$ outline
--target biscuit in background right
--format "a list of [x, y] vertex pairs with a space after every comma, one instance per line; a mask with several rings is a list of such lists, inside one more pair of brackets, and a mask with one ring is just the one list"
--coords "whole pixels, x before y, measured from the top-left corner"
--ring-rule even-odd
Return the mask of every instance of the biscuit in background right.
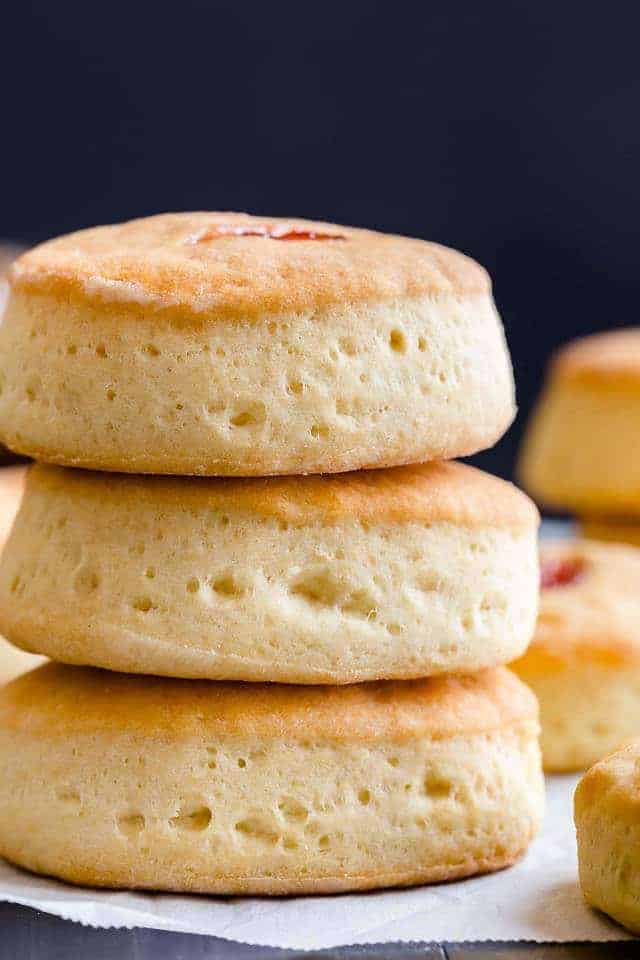
[[582, 540], [563, 540], [542, 543], [540, 551], [541, 567], [541, 598], [537, 628], [530, 648], [510, 666], [538, 697], [541, 716], [543, 765], [546, 772], [570, 772], [584, 769], [615, 749], [624, 741], [640, 733], [640, 549], [622, 544], [608, 544]]
[[636, 934], [640, 933], [640, 899], [637, 894], [640, 877], [640, 740], [635, 740], [598, 762], [583, 776], [576, 790], [574, 800], [574, 817], [576, 828], [580, 884], [586, 901], [591, 906], [601, 910]]
[[553, 358], [546, 382], [525, 436], [519, 468], [522, 483], [538, 502], [549, 508], [574, 514], [579, 518], [581, 530], [589, 538], [640, 544], [640, 328], [627, 328], [578, 339], [562, 347]]

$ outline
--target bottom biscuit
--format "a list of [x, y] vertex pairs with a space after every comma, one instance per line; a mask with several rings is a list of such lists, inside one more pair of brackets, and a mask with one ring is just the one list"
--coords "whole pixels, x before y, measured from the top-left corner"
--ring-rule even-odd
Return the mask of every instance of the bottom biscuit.
[[447, 880], [508, 866], [524, 852], [539, 824], [544, 802], [538, 741], [537, 706], [531, 692], [503, 667], [470, 676], [332, 688], [198, 682], [136, 677], [48, 663], [0, 690], [0, 854], [30, 870], [86, 885], [225, 894], [324, 893]]

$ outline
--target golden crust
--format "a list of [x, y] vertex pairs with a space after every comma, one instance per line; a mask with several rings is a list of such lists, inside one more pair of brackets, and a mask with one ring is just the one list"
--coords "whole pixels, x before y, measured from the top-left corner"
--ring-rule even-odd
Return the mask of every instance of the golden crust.
[[525, 654], [512, 664], [523, 680], [570, 668], [598, 665], [603, 668], [617, 668], [640, 665], [640, 595], [638, 591], [640, 580], [640, 550], [621, 544], [605, 544], [584, 540], [568, 540], [542, 544], [540, 552], [542, 570], [547, 562], [566, 561], [579, 563], [582, 571], [574, 583], [541, 590], [538, 622], [534, 638]]
[[343, 687], [299, 687], [284, 685], [198, 682], [135, 676], [50, 663], [18, 678], [0, 691], [0, 728], [65, 736], [121, 730], [174, 743], [199, 734], [273, 737], [296, 741], [311, 739], [344, 742], [373, 742], [387, 738], [400, 742], [417, 738], [442, 739], [463, 734], [491, 732], [519, 722], [537, 722], [537, 703], [534, 696], [507, 668], [494, 668], [466, 677], [445, 676], [426, 680], [361, 684]]
[[[354, 304], [426, 296], [460, 296], [487, 295], [491, 283], [481, 266], [461, 254], [437, 244], [365, 230], [295, 219], [256, 217], [240, 213], [200, 212], [164, 214], [116, 225], [96, 227], [52, 240], [19, 257], [11, 274], [16, 288], [87, 300], [116, 303], [121, 314], [123, 303], [180, 312], [180, 316], [204, 319], [260, 316], [276, 313], [314, 311], [345, 302]], [[320, 235], [319, 239], [280, 240], [262, 236], [219, 233], [220, 228], [230, 230], [310, 231]]]
[[554, 357], [551, 376], [588, 382], [594, 385], [599, 382], [608, 387], [636, 385], [640, 385], [640, 328], [628, 328], [620, 330], [609, 331], [574, 340], [560, 349]]
[[[485, 857], [469, 856], [455, 865], [441, 865], [408, 870], [383, 870], [360, 874], [341, 873], [332, 877], [269, 877], [232, 878], [210, 876], [205, 886], [195, 885], [187, 879], [174, 883], [137, 883], [131, 880], [123, 881], [121, 872], [104, 870], [98, 872], [90, 866], [78, 862], [61, 864], [53, 875], [74, 885], [113, 889], [161, 889], [166, 892], [183, 893], [204, 893], [212, 895], [292, 896], [309, 895], [327, 895], [387, 888], [397, 888], [447, 882], [498, 871], [510, 867], [523, 856], [535, 835], [534, 828], [523, 829], [519, 842], [501, 850], [500, 855], [492, 854]], [[31, 867], [21, 859], [13, 859], [9, 852], [1, 851], [3, 858], [21, 867], [40, 873], [35, 863]]]
[[299, 526], [314, 522], [330, 525], [354, 519], [369, 523], [396, 522], [447, 522], [466, 527], [486, 527], [532, 529], [538, 525], [539, 515], [532, 501], [513, 485], [475, 468], [455, 462], [434, 462], [429, 464], [320, 476], [233, 479], [215, 478], [168, 478], [148, 476], [109, 475], [107, 488], [103, 474], [36, 464], [31, 468], [27, 482], [30, 491], [61, 492], [101, 502], [105, 496], [158, 506], [181, 506], [187, 509], [242, 512]]
[[635, 824], [640, 821], [640, 740], [634, 739], [594, 764], [585, 774], [576, 788], [574, 803], [576, 820], [594, 804], [604, 804], [609, 815], [616, 817], [632, 817]]

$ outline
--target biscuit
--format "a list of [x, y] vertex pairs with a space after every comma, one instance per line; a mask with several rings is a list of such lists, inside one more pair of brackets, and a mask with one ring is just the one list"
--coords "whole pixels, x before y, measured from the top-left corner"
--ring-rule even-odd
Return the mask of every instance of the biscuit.
[[24, 867], [80, 884], [222, 894], [324, 893], [448, 880], [506, 867], [522, 856], [538, 827], [544, 803], [535, 697], [507, 670], [501, 667], [466, 678], [452, 677], [328, 688], [233, 684], [148, 678], [52, 664], [28, 673], [0, 691], [0, 855]]
[[325, 477], [250, 479], [134, 477], [36, 465], [30, 471], [23, 505], [0, 569], [0, 631], [20, 647], [65, 662], [131, 672], [191, 678], [310, 683], [339, 683], [473, 670], [506, 662], [522, 653], [534, 630], [538, 598], [537, 511], [529, 499], [510, 484], [462, 464], [449, 462]]
[[542, 588], [538, 624], [531, 646], [511, 667], [535, 692], [540, 702], [543, 760], [546, 771], [568, 771], [584, 769], [640, 731], [640, 550], [618, 544], [604, 544], [585, 541], [550, 543], [541, 547]]
[[635, 520], [623, 517], [614, 518], [593, 516], [587, 517], [582, 516], [579, 520], [579, 528], [581, 533], [585, 538], [602, 541], [625, 543], [640, 547], [640, 516]]
[[600, 334], [575, 341], [562, 348], [554, 358], [546, 384], [525, 436], [519, 474], [526, 489], [537, 499], [548, 506], [581, 514], [640, 516], [640, 329], [627, 329]]
[[436, 244], [335, 225], [225, 213], [169, 214], [83, 231], [43, 244], [19, 258], [12, 270], [12, 291], [0, 337], [0, 433], [10, 448], [47, 462], [104, 470], [140, 473], [253, 476], [334, 472], [451, 458], [492, 446], [512, 422], [515, 410], [511, 366], [486, 272], [469, 258]]
[[576, 789], [574, 807], [577, 835], [580, 884], [587, 903], [604, 912], [636, 934], [640, 932], [640, 778], [640, 742], [634, 741], [594, 765], [584, 776]]

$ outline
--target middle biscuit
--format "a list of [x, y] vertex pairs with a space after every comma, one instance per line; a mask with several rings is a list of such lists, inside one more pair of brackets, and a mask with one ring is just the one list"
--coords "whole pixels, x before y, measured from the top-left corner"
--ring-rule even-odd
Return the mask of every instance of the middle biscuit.
[[64, 662], [97, 666], [119, 671], [197, 678], [306, 683], [346, 683], [384, 678], [408, 678], [475, 670], [509, 661], [523, 652], [532, 635], [537, 610], [538, 576], [536, 540], [538, 513], [529, 499], [512, 485], [467, 466], [453, 462], [322, 477], [234, 480], [109, 475], [38, 465], [30, 470], [23, 503], [0, 567], [0, 631], [17, 645]]

